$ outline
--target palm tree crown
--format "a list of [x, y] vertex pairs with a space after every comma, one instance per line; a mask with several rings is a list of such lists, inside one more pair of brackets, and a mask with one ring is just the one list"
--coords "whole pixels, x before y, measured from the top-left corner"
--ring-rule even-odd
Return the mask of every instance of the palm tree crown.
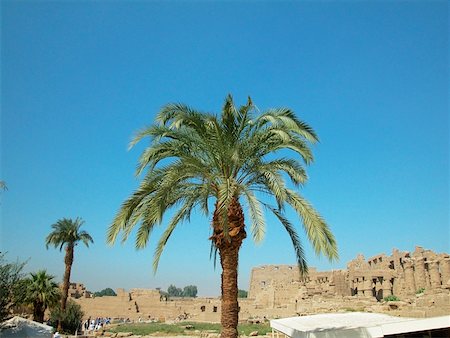
[[33, 310], [34, 320], [41, 322], [43, 321], [44, 314], [46, 309], [51, 306], [57, 303], [60, 297], [60, 291], [58, 286], [56, 282], [54, 282], [54, 276], [50, 275], [49, 276], [45, 270], [41, 270], [36, 273], [30, 273], [31, 277], [27, 281], [26, 298], [26, 302], [33, 305]]
[[[141, 155], [136, 174], [141, 174], [145, 168], [147, 172], [140, 186], [123, 205], [108, 230], [108, 242], [113, 243], [119, 233], [123, 232], [123, 242], [127, 239], [133, 227], [140, 222], [135, 244], [137, 248], [145, 248], [153, 227], [161, 222], [163, 214], [170, 208], [177, 205], [178, 211], [169, 223], [157, 246], [154, 259], [155, 270], [164, 246], [178, 223], [189, 218], [193, 209], [198, 206], [208, 215], [210, 198], [215, 199], [224, 233], [214, 235], [213, 247], [220, 238], [230, 236], [227, 220], [227, 212], [234, 198], [244, 197], [248, 205], [253, 239], [258, 242], [264, 237], [265, 229], [262, 206], [273, 212], [290, 235], [301, 271], [305, 272], [307, 268], [302, 246], [295, 228], [284, 216], [285, 207], [289, 205], [295, 210], [301, 219], [307, 235], [317, 254], [321, 253], [331, 259], [337, 258], [337, 247], [333, 236], [323, 219], [299, 193], [286, 185], [284, 173], [296, 187], [305, 183], [307, 179], [304, 165], [314, 161], [309, 145], [319, 140], [312, 128], [298, 119], [290, 109], [271, 109], [257, 116], [252, 115], [256, 110], [250, 98], [246, 105], [236, 108], [231, 96], [227, 96], [221, 116], [198, 112], [182, 104], [170, 104], [165, 106], [156, 117], [159, 123], [139, 131], [130, 144], [132, 146], [145, 137], [150, 137], [152, 143]], [[291, 150], [298, 158], [275, 158], [271, 155], [283, 149]], [[259, 197], [264, 194], [273, 197], [276, 205], [271, 205]]]
[[80, 231], [80, 227], [85, 223], [82, 219], [77, 217], [74, 221], [70, 219], [64, 218], [58, 221], [51, 226], [53, 230], [46, 238], [46, 247], [53, 245], [55, 248], [59, 246], [59, 250], [61, 251], [64, 245], [67, 244], [75, 245], [81, 241], [88, 247], [89, 243], [93, 243], [92, 237], [85, 231]]

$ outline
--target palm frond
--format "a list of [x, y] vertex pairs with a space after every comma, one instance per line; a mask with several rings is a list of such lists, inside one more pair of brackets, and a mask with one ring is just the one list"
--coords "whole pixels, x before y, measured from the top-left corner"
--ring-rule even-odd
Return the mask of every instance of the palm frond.
[[288, 233], [291, 239], [296, 255], [297, 262], [301, 276], [304, 277], [308, 272], [308, 267], [304, 250], [298, 235], [294, 227], [280, 212], [280, 211], [270, 206], [266, 205], [273, 213], [283, 225]]
[[177, 225], [184, 219], [190, 217], [190, 214], [195, 203], [195, 199], [189, 199], [184, 204], [174, 216], [161, 237], [157, 245], [154, 255], [153, 267], [154, 273], [157, 270], [160, 258], [164, 248], [167, 242], [174, 230]]
[[225, 238], [229, 239], [228, 213], [229, 208], [232, 200], [235, 196], [236, 188], [236, 184], [230, 179], [223, 179], [221, 183], [218, 186], [219, 192], [218, 190], [217, 203], [217, 210], [220, 217], [221, 224], [223, 228], [223, 231]]
[[243, 192], [247, 200], [249, 208], [251, 220], [252, 220], [251, 225], [251, 229], [253, 240], [257, 243], [261, 242], [264, 238], [265, 234], [265, 222], [262, 210], [260, 206], [260, 203], [251, 190], [243, 188]]
[[323, 219], [309, 203], [298, 194], [291, 190], [287, 190], [289, 200], [288, 202], [295, 210], [302, 221], [306, 233], [317, 255], [322, 254], [331, 260], [337, 260], [338, 256], [337, 245], [335, 239], [328, 226]]

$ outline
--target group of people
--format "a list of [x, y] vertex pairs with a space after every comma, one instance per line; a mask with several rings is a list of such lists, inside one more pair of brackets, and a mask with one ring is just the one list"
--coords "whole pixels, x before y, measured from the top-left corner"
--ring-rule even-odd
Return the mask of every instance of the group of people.
[[92, 318], [90, 317], [84, 321], [82, 325], [82, 327], [85, 333], [101, 330], [103, 328], [107, 325], [111, 323], [111, 318], [107, 317], [108, 318], [104, 318], [98, 317], [94, 319], [90, 319]]

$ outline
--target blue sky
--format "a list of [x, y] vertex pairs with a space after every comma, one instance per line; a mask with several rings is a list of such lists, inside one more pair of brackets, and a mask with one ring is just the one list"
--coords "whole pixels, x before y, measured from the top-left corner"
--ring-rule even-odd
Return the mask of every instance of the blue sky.
[[[182, 102], [204, 111], [218, 112], [227, 94], [232, 93], [237, 104], [243, 104], [248, 94], [261, 111], [273, 107], [289, 107], [316, 130], [322, 142], [314, 146], [315, 161], [308, 169], [310, 179], [302, 193], [327, 220], [338, 241], [340, 262], [331, 263], [315, 255], [307, 244], [307, 258], [310, 265], [322, 270], [345, 268], [347, 262], [361, 252], [367, 257], [383, 252], [389, 254], [393, 247], [410, 252], [416, 244], [440, 252], [450, 252], [449, 222], [449, 10], [447, 1], [319, 2], [210, 2], [94, 1], [1, 1], [1, 179], [6, 181], [9, 189], [1, 194], [1, 252], [7, 251], [9, 259], [28, 260], [27, 272], [45, 268], [60, 280], [63, 272], [63, 252], [53, 249], [46, 250], [44, 242], [52, 224], [62, 217], [82, 217], [95, 242], [89, 249], [78, 245], [71, 280], [82, 282], [93, 292], [104, 288], [160, 287], [198, 285], [200, 295], [218, 295], [220, 291], [220, 267], [215, 270], [209, 256], [210, 218], [194, 217], [190, 223], [180, 225], [163, 252], [158, 273], [154, 276], [151, 267], [153, 253], [160, 231], [156, 232], [147, 249], [136, 252], [132, 237], [125, 245], [106, 246], [106, 230], [121, 204], [139, 183], [133, 169], [146, 142], [127, 152], [127, 145], [134, 132], [151, 123], [161, 106], [170, 102]], [[265, 264], [295, 264], [295, 257], [288, 235], [268, 214], [266, 240], [257, 246], [248, 237], [241, 250], [239, 288], [248, 289], [250, 268]]]

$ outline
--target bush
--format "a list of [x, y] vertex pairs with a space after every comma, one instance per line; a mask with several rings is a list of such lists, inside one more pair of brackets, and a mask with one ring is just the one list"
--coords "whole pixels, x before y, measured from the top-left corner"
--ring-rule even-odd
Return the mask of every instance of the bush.
[[26, 263], [17, 261], [12, 263], [7, 262], [5, 258], [6, 253], [0, 253], [0, 323], [11, 315], [13, 309], [22, 304], [26, 291], [26, 284], [24, 281], [24, 275], [22, 271]]
[[65, 312], [62, 313], [60, 307], [58, 306], [52, 309], [50, 316], [50, 321], [49, 325], [50, 325], [56, 328], [58, 324], [58, 319], [61, 319], [62, 333], [74, 334], [76, 330], [79, 330], [81, 326], [81, 322], [84, 314], [82, 310], [80, 305], [71, 300], [68, 300]]
[[421, 294], [425, 292], [425, 288], [421, 287], [423, 288], [419, 288], [416, 292], [416, 294]]
[[248, 294], [248, 292], [244, 290], [240, 290], [239, 288], [238, 293], [238, 298], [247, 298]]
[[185, 286], [182, 293], [182, 297], [196, 297], [197, 295], [198, 289], [197, 291], [197, 286], [193, 285], [187, 285], [189, 286]]
[[114, 291], [114, 290], [110, 288], [105, 288], [107, 289], [104, 289], [99, 292], [95, 292], [94, 295], [95, 297], [110, 296], [117, 296], [117, 295]]
[[193, 285], [189, 285], [184, 287], [184, 289], [178, 288], [174, 285], [172, 284], [168, 287], [167, 292], [164, 292], [160, 290], [160, 294], [163, 296], [174, 297], [197, 297], [197, 286]]
[[398, 301], [400, 300], [397, 296], [393, 295], [389, 295], [391, 296], [384, 297], [384, 301]]

